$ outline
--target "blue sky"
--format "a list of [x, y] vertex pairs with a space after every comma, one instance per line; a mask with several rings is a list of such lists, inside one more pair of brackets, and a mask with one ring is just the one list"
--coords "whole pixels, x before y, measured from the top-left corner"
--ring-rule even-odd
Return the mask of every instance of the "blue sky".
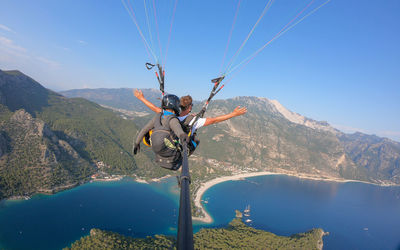
[[[387, 137], [400, 141], [400, 40], [400, 0], [369, 1], [347, 0], [333, 0], [274, 41], [245, 66], [227, 76], [227, 86], [218, 94], [217, 98], [230, 98], [236, 96], [257, 96], [277, 100], [290, 110], [313, 119], [327, 121], [332, 125], [346, 132], [358, 131]], [[147, 53], [141, 37], [120, 0], [57, 0], [0, 0], [0, 70], [18, 69], [54, 91], [78, 88], [117, 88], [121, 87], [158, 88], [154, 73], [145, 69], [144, 62], [155, 62]], [[238, 0], [206, 0], [200, 1], [178, 0], [167, 60], [161, 60], [166, 69], [166, 91], [179, 95], [190, 94], [196, 99], [206, 99], [211, 88], [210, 79], [219, 76], [222, 61], [236, 10]], [[257, 27], [232, 66], [237, 65], [267, 42], [312, 0], [275, 0]], [[143, 1], [131, 1], [139, 24], [145, 36], [157, 57], [165, 58], [169, 32], [175, 0], [155, 0], [159, 36], [157, 32], [152, 0], [146, 0], [152, 38], [149, 35]], [[225, 61], [229, 62], [256, 22], [268, 1], [241, 0], [240, 6]], [[326, 1], [315, 0], [305, 14]], [[158, 44], [160, 36], [161, 54]]]

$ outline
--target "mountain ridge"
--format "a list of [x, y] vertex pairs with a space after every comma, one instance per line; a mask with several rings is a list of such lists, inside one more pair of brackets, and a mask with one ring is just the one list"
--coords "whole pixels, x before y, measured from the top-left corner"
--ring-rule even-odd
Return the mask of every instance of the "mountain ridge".
[[[357, 158], [363, 151], [351, 152], [350, 139], [345, 140], [346, 134], [334, 128], [324, 121], [316, 121], [291, 111], [287, 109], [276, 100], [270, 100], [264, 97], [247, 97], [243, 96], [222, 100], [216, 100], [211, 103], [206, 115], [210, 117], [231, 112], [238, 105], [248, 107], [247, 118], [239, 117], [229, 120], [217, 125], [204, 128], [199, 131], [199, 135], [204, 142], [204, 136], [207, 146], [198, 148], [197, 158], [193, 157], [196, 162], [204, 164], [208, 159], [212, 159], [221, 164], [248, 165], [258, 165], [257, 170], [266, 170], [270, 171], [278, 168], [284, 171], [298, 171], [302, 173], [338, 178], [351, 179], [384, 184], [399, 183], [400, 179], [396, 169], [400, 168], [396, 162], [400, 156], [400, 151], [395, 147], [398, 143], [386, 138], [383, 142], [393, 145], [396, 153], [391, 156], [393, 160], [389, 168], [394, 174], [375, 175], [370, 171], [379, 171], [379, 168], [368, 168], [367, 164], [361, 165]], [[235, 152], [242, 152], [238, 158], [231, 154], [236, 150], [229, 150], [228, 145], [234, 145], [239, 143], [242, 147]], [[129, 117], [140, 125], [144, 124], [136, 115]], [[217, 155], [207, 148], [219, 148], [222, 153]], [[141, 104], [140, 110], [147, 112], [151, 117], [151, 111]], [[199, 110], [201, 105], [194, 105], [194, 110]], [[231, 159], [226, 158], [222, 155], [232, 155]], [[247, 147], [248, 141], [254, 148]], [[119, 111], [120, 113], [124, 113], [123, 109]], [[132, 93], [130, 98], [135, 98]], [[369, 157], [367, 161], [373, 161]], [[133, 91], [128, 88], [129, 93]]]
[[[74, 97], [82, 97], [108, 107], [128, 110], [127, 108], [132, 106], [129, 104], [124, 105], [120, 103], [109, 103], [110, 99], [117, 99], [105, 94], [106, 98], [103, 98], [99, 95], [108, 91], [119, 92], [119, 93], [124, 92], [123, 97], [128, 96], [130, 100], [128, 103], [135, 103], [135, 111], [146, 112], [150, 110], [134, 97], [133, 92], [134, 88], [118, 88], [114, 89], [100, 88], [96, 88], [92, 89], [74, 89], [59, 92], [69, 98]], [[277, 112], [287, 119], [295, 123], [313, 128], [315, 128], [332, 132], [338, 131], [326, 122], [316, 121], [293, 112], [287, 109], [277, 100], [271, 100], [265, 97], [241, 96], [230, 98], [233, 99], [243, 97], [257, 98], [259, 100], [275, 108]], [[151, 88], [140, 89], [149, 101], [156, 104], [159, 102], [159, 98], [161, 94], [159, 90]], [[202, 101], [194, 100], [195, 105], [200, 103]]]

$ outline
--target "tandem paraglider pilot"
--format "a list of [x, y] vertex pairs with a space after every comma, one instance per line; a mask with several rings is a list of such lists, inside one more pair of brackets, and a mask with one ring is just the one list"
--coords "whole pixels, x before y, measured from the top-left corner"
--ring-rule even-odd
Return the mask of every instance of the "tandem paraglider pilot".
[[134, 150], [135, 156], [140, 150], [140, 144], [143, 140], [148, 143], [151, 142], [151, 147], [156, 156], [156, 161], [161, 167], [172, 170], [178, 170], [182, 164], [181, 144], [189, 140], [188, 135], [184, 132], [180, 123], [177, 117], [180, 115], [180, 99], [174, 95], [168, 94], [163, 97], [162, 102], [162, 112], [156, 114], [152, 120], [148, 122], [145, 126], [139, 133], [135, 141]]

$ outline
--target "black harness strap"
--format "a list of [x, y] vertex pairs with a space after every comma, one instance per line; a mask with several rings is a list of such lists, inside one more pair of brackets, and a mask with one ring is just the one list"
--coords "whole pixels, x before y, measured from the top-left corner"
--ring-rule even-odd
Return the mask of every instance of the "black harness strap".
[[226, 76], [222, 76], [211, 80], [212, 84], [213, 82], [214, 84], [213, 88], [207, 100], [203, 106], [201, 110], [194, 118], [193, 122], [191, 122], [190, 128], [190, 132], [189, 136], [192, 137], [192, 128], [199, 119], [203, 117], [206, 111], [211, 100], [225, 85], [222, 85], [222, 86], [218, 88], [219, 85], [225, 77]]
[[150, 70], [156, 65], [149, 63], [145, 63], [146, 68], [149, 70]]
[[164, 95], [164, 89], [165, 75], [165, 71], [163, 70], [161, 65], [157, 63], [156, 65], [149, 63], [145, 63], [146, 68], [149, 70], [150, 70], [155, 66], [157, 65], [158, 71], [159, 72], [155, 71], [156, 76], [160, 86], [160, 92], [161, 90], [163, 97]]

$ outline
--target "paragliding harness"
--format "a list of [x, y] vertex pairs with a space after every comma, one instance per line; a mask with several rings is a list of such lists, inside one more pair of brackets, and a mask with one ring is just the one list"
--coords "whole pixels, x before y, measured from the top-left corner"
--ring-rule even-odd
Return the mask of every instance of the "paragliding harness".
[[169, 113], [167, 110], [163, 112], [158, 114], [150, 137], [151, 143], [151, 147], [156, 155], [156, 161], [161, 167], [172, 170], [176, 170], [179, 169], [182, 163], [181, 147], [180, 146], [178, 137], [174, 134], [169, 124], [172, 119], [178, 119], [173, 113]]
[[[192, 114], [190, 114], [182, 121], [180, 121], [180, 123], [184, 132], [189, 135], [191, 132], [192, 127], [191, 122], [195, 119], [196, 115]], [[190, 156], [195, 150], [201, 141], [196, 137], [196, 133], [193, 133], [193, 136], [190, 137], [190, 141], [187, 143], [188, 149], [188, 156]], [[153, 130], [151, 130], [147, 133], [146, 133], [142, 140], [142, 141], [146, 146], [151, 147], [152, 147], [151, 134], [152, 136]]]
[[[190, 140], [187, 145], [188, 147], [188, 155], [190, 156], [195, 150], [201, 141], [196, 137], [196, 131], [193, 130], [193, 127], [199, 119], [203, 117], [206, 111], [211, 100], [224, 86], [219, 87], [220, 84], [225, 77], [224, 74], [223, 76], [211, 80], [214, 85], [209, 96], [207, 100], [203, 106], [200, 112], [195, 115], [189, 114], [184, 120], [180, 122], [182, 126], [183, 131], [188, 134]], [[150, 70], [157, 65], [158, 71], [159, 72], [155, 71], [155, 73], [158, 81], [160, 85], [160, 90], [164, 97], [164, 84], [165, 72], [160, 64], [154, 65], [156, 64], [146, 63], [145, 65], [148, 70]], [[150, 130], [143, 138], [143, 143], [147, 146], [153, 148], [152, 143], [152, 133], [154, 133], [154, 130]]]
[[[194, 126], [194, 124], [196, 115], [192, 114], [189, 114], [184, 120], [180, 122], [183, 130], [189, 136], [191, 133], [192, 126]], [[198, 145], [199, 145], [200, 141], [197, 137], [196, 139], [196, 133], [193, 133], [193, 136], [190, 136], [190, 139], [188, 143], [187, 142], [188, 150], [188, 156], [190, 156], [194, 152]], [[193, 124], [192, 122], [193, 120]]]

